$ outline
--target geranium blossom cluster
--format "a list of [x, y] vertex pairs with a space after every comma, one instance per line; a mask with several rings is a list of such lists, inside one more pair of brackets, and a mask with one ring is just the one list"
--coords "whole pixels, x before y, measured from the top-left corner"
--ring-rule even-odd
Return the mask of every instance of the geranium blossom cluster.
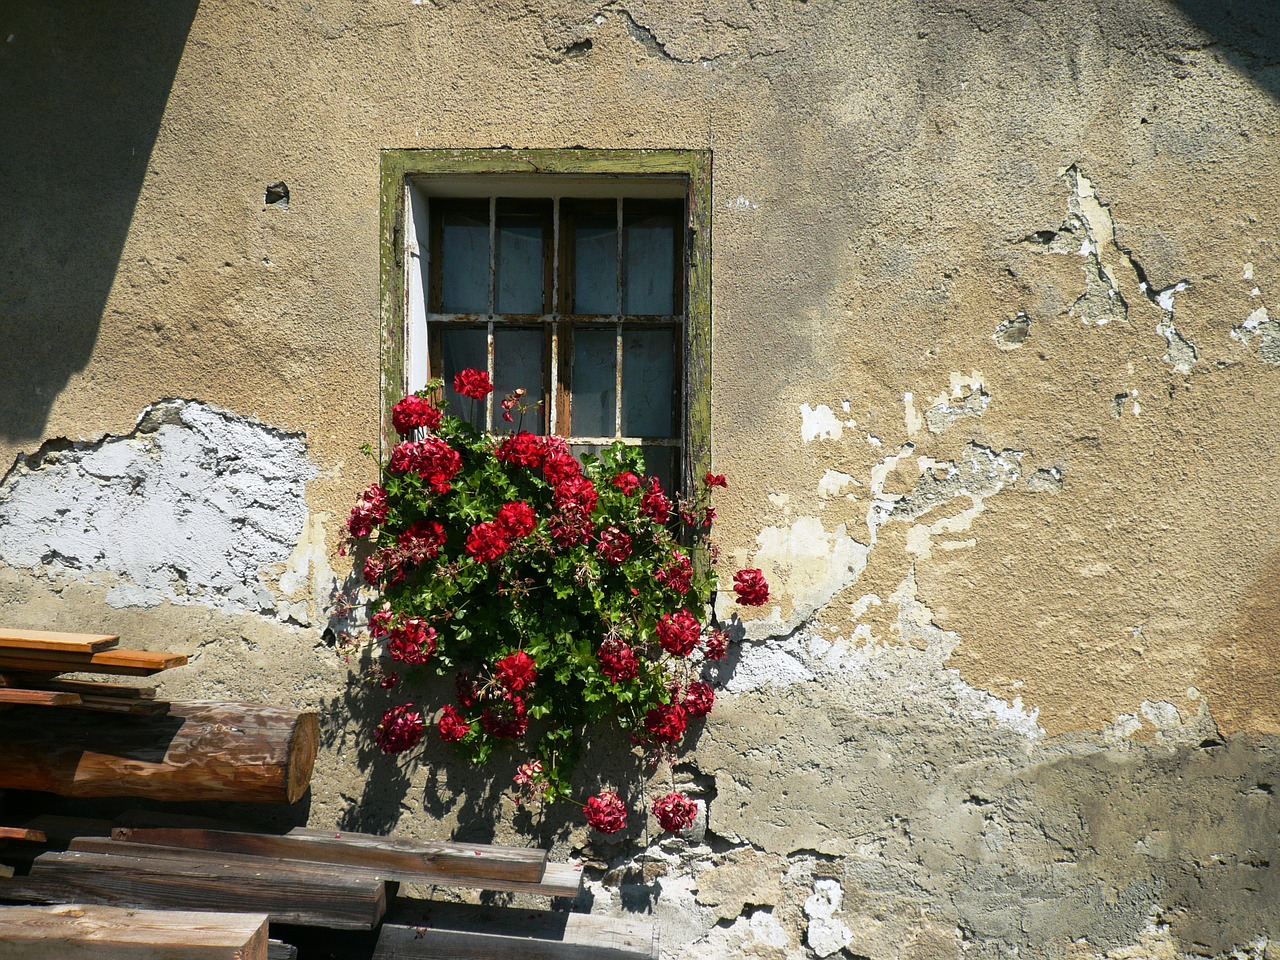
[[[402, 754], [424, 742], [454, 744], [474, 762], [487, 763], [499, 746], [527, 756], [514, 764], [513, 784], [521, 802], [571, 799], [569, 777], [585, 727], [602, 722], [617, 723], [650, 758], [671, 759], [692, 725], [712, 712], [716, 692], [701, 676], [701, 663], [726, 656], [727, 637], [708, 617], [715, 572], [695, 556], [716, 556], [709, 538], [714, 512], [704, 498], [726, 481], [708, 472], [696, 497], [683, 501], [646, 473], [639, 449], [619, 444], [577, 459], [564, 440], [520, 429], [496, 438], [441, 410], [439, 382], [396, 403], [390, 420], [402, 437], [383, 465], [380, 480], [363, 491], [347, 523], [366, 582], [379, 592], [368, 629], [382, 659], [372, 680], [396, 697], [420, 694], [427, 672], [454, 674], [452, 702], [430, 707], [401, 702], [387, 709], [373, 736], [379, 749]], [[606, 788], [585, 801], [586, 821], [604, 833], [625, 827], [628, 807], [616, 790]], [[664, 830], [685, 830], [697, 815], [697, 802], [674, 791], [654, 801], [650, 810]], [[767, 603], [768, 587], [761, 570], [742, 570], [733, 576], [734, 595], [745, 606]], [[486, 372], [466, 369], [454, 377], [453, 390], [476, 406], [494, 390]], [[501, 403], [503, 414], [525, 409], [516, 390]]]

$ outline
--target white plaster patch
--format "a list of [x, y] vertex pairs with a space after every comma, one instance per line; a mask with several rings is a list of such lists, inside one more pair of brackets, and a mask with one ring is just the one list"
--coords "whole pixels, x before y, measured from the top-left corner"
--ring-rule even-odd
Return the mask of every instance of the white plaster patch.
[[[827, 603], [840, 591], [855, 581], [866, 565], [869, 547], [849, 537], [844, 523], [827, 532], [820, 518], [806, 516], [798, 518], [788, 527], [765, 527], [757, 537], [758, 550], [754, 561], [766, 570], [766, 576], [779, 587], [778, 592], [791, 597], [794, 610], [791, 623], [799, 622]], [[770, 619], [770, 630], [781, 622]]]
[[819, 879], [814, 882], [814, 893], [805, 901], [804, 910], [809, 920], [807, 932], [808, 944], [818, 957], [825, 958], [843, 949], [850, 941], [852, 934], [848, 927], [835, 916], [842, 902], [843, 893], [839, 883], [831, 879]]
[[1262, 360], [1270, 364], [1280, 366], [1280, 323], [1270, 317], [1266, 307], [1260, 307], [1250, 313], [1246, 320], [1231, 331], [1231, 337], [1248, 347], [1256, 348]]
[[923, 425], [924, 421], [915, 406], [913, 392], [905, 392], [904, 397], [904, 418], [907, 437], [914, 437]]
[[841, 495], [847, 487], [855, 483], [854, 479], [851, 475], [834, 470], [828, 469], [820, 480], [818, 486], [818, 493], [825, 498], [833, 498]]
[[830, 407], [821, 403], [814, 409], [806, 402], [800, 407], [801, 419], [801, 435], [803, 443], [809, 443], [817, 439], [825, 439], [838, 440], [842, 437], [845, 423], [838, 418]]
[[305, 483], [316, 475], [303, 439], [196, 401], [164, 400], [145, 409], [133, 434], [46, 453], [40, 458], [21, 458], [0, 486], [0, 563], [53, 575], [109, 583], [108, 602], [115, 607], [153, 606], [164, 601], [306, 619], [305, 607], [275, 602], [272, 577], [284, 572], [285, 593], [301, 592], [306, 573], [329, 569], [323, 554], [323, 528], [316, 527], [301, 554], [293, 556], [308, 522]]

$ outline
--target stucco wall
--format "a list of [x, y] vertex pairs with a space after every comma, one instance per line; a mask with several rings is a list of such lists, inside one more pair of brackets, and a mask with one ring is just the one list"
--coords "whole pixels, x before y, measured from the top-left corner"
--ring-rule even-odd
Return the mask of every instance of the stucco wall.
[[[13, 3], [0, 11], [0, 166], [6, 260], [0, 268], [0, 465], [0, 585], [7, 623], [118, 631], [137, 644], [194, 654], [162, 687], [173, 695], [231, 696], [322, 707], [327, 729], [309, 808], [311, 822], [433, 835], [534, 839], [588, 860], [593, 909], [654, 909], [670, 956], [1059, 957], [1275, 956], [1278, 924], [1280, 661], [1280, 255], [1280, 20], [1269, 4], [1156, 0], [1134, 3], [657, 2], [334, 2], [177, 4], [104, 13]], [[709, 805], [705, 835], [642, 849], [643, 833], [607, 844], [561, 817], [529, 823], [481, 777], [423, 765], [403, 773], [369, 750], [366, 730], [381, 693], [347, 690], [348, 670], [322, 636], [348, 569], [337, 553], [341, 517], [374, 470], [358, 450], [379, 428], [378, 150], [385, 147], [711, 148], [714, 152], [712, 425], [715, 466], [733, 481], [716, 505], [728, 561], [764, 567], [778, 601], [750, 623], [719, 679], [727, 690], [682, 775]], [[289, 205], [263, 203], [266, 184], [289, 184]]]

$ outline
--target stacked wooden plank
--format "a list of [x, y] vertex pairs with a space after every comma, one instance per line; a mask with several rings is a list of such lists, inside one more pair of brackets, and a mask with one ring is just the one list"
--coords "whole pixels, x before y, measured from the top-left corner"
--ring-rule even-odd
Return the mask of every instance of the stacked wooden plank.
[[[151, 675], [187, 663], [186, 655], [136, 650], [116, 649], [120, 637], [113, 635], [100, 635], [0, 628], [0, 675], [21, 674], [51, 675], [80, 672], [141, 676]], [[10, 689], [18, 685], [6, 683]]]
[[[0, 628], [0, 743], [0, 788], [35, 790], [80, 797], [139, 796], [178, 801], [217, 800], [294, 803], [308, 789], [318, 744], [318, 720], [314, 713], [258, 704], [157, 700], [152, 689], [93, 680], [62, 678], [65, 673], [149, 675], [187, 663], [183, 654], [117, 649], [119, 637]], [[87, 720], [84, 711], [116, 715]]]
[[63, 960], [68, 957], [92, 957], [96, 960], [268, 960], [267, 918], [264, 914], [158, 911], [75, 905], [46, 907], [16, 906], [0, 907], [0, 960]]
[[[549, 897], [577, 895], [581, 880], [578, 869], [567, 865], [548, 865], [546, 851], [515, 847], [416, 841], [300, 828], [287, 835], [188, 828], [116, 827], [110, 837], [80, 836], [70, 839], [66, 848], [35, 855], [26, 874], [0, 881], [0, 900], [35, 902], [67, 902], [177, 909], [254, 910], [268, 913], [272, 922], [339, 929], [372, 929], [380, 922], [387, 905], [386, 882], [404, 881], [443, 886], [530, 893]], [[44, 817], [42, 826], [56, 819]]]

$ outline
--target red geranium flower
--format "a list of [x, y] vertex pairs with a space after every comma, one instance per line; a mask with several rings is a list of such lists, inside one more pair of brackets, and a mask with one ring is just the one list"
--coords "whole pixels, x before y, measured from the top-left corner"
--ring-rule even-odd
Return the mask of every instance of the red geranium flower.
[[590, 514], [598, 502], [598, 495], [592, 482], [587, 478], [579, 474], [569, 477], [555, 487], [554, 494], [556, 505], [562, 509], [572, 508], [584, 514]]
[[505, 503], [497, 512], [494, 523], [508, 536], [512, 538], [519, 538], [528, 535], [534, 528], [536, 524], [536, 517], [534, 511], [526, 501]]
[[480, 717], [480, 723], [483, 730], [494, 737], [513, 739], [524, 736], [527, 730], [527, 706], [521, 697], [513, 695], [506, 700], [493, 707], [484, 708]]
[[691, 717], [703, 717], [708, 715], [712, 710], [715, 700], [715, 694], [710, 685], [702, 681], [692, 681], [686, 690], [682, 705], [687, 715]]
[[601, 665], [602, 672], [613, 682], [624, 682], [636, 678], [639, 670], [639, 660], [634, 651], [621, 639], [614, 637], [603, 640], [597, 652], [597, 658]]
[[603, 790], [598, 794], [589, 798], [583, 808], [584, 815], [591, 826], [602, 833], [609, 834], [615, 833], [626, 826], [627, 807], [614, 790]]
[[421, 618], [414, 617], [391, 629], [388, 652], [394, 660], [404, 663], [417, 665], [425, 663], [436, 650], [436, 631]]
[[655, 707], [647, 711], [645, 717], [645, 727], [652, 739], [660, 743], [674, 743], [684, 734], [687, 724], [687, 718], [684, 710], [679, 704], [667, 704]]
[[705, 485], [709, 488], [719, 487], [722, 488], [727, 488], [727, 482], [724, 474], [714, 474], [707, 472], [704, 478]]
[[698, 803], [680, 792], [673, 792], [653, 800], [652, 810], [660, 825], [665, 831], [676, 832], [686, 829], [694, 823], [698, 812]]
[[353, 537], [360, 538], [368, 536], [374, 526], [385, 522], [388, 510], [386, 490], [376, 483], [367, 487], [353, 508], [347, 524], [349, 531]]
[[370, 619], [370, 635], [375, 638], [381, 638], [388, 635], [395, 615], [392, 610], [389, 602], [385, 602], [382, 606]]
[[410, 704], [390, 707], [384, 714], [374, 733], [375, 744], [385, 753], [389, 754], [402, 752], [411, 748], [417, 744], [423, 735], [425, 724], [422, 714]]
[[499, 461], [525, 467], [539, 467], [543, 459], [543, 446], [538, 437], [527, 431], [521, 431], [501, 441], [495, 452], [495, 456]]
[[453, 382], [455, 392], [463, 396], [476, 400], [483, 400], [494, 388], [487, 372], [475, 369], [464, 369], [455, 375]]
[[565, 509], [561, 514], [551, 517], [548, 522], [548, 530], [557, 545], [566, 548], [585, 543], [591, 538], [594, 528], [589, 516], [577, 509]]
[[436, 409], [429, 400], [414, 394], [410, 394], [397, 403], [392, 410], [392, 423], [395, 430], [402, 435], [408, 434], [419, 428], [424, 427], [433, 430], [439, 426], [443, 416], [440, 410]]
[[468, 534], [465, 544], [465, 552], [480, 562], [490, 562], [499, 558], [509, 549], [510, 544], [503, 529], [493, 522], [482, 522], [475, 525]]
[[471, 732], [471, 725], [452, 705], [446, 705], [438, 722], [438, 731], [440, 738], [446, 742], [457, 742], [461, 740]]
[[446, 539], [444, 527], [437, 521], [420, 520], [411, 525], [398, 535], [397, 544], [413, 562], [418, 563], [437, 556]]
[[629, 496], [641, 485], [641, 478], [634, 473], [627, 471], [618, 475], [613, 479], [613, 483], [624, 495]]
[[701, 626], [697, 619], [687, 610], [682, 609], [674, 615], [663, 614], [656, 625], [659, 643], [664, 649], [674, 655], [684, 657], [688, 656], [696, 645], [701, 633]]
[[581, 467], [577, 460], [570, 454], [566, 452], [547, 452], [544, 457], [542, 465], [542, 472], [547, 481], [554, 486], [558, 486], [568, 480], [581, 475]]
[[518, 693], [533, 683], [537, 675], [536, 662], [525, 651], [519, 650], [497, 661], [494, 667], [494, 675], [500, 685], [505, 689], [513, 693]]
[[761, 570], [748, 568], [738, 571], [734, 576], [734, 590], [737, 595], [738, 603], [745, 606], [761, 606], [769, 601], [769, 588]]
[[659, 569], [655, 575], [656, 580], [676, 593], [682, 595], [686, 594], [690, 591], [693, 572], [693, 568], [690, 558], [678, 550], [672, 550], [672, 561]]
[[704, 643], [705, 657], [710, 660], [718, 660], [723, 659], [727, 651], [727, 635], [721, 629], [712, 629], [705, 639]]
[[660, 524], [666, 524], [670, 517], [671, 503], [664, 493], [657, 477], [650, 477], [645, 494], [641, 498], [640, 512]]
[[624, 562], [632, 553], [632, 541], [629, 535], [617, 526], [608, 526], [599, 533], [596, 551], [604, 560], [612, 566], [617, 566]]

